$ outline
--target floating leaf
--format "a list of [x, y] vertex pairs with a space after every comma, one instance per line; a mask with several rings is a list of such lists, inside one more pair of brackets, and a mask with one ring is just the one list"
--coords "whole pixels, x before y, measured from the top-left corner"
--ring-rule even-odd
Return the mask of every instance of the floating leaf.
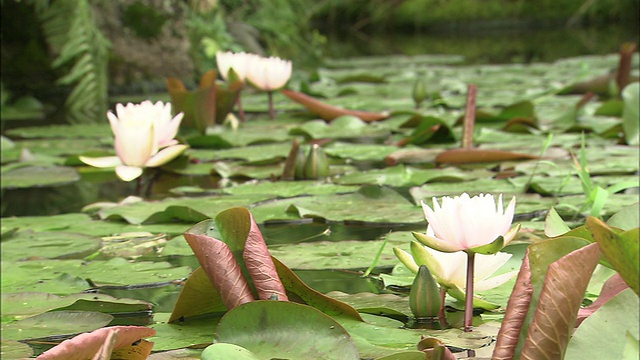
[[75, 168], [59, 166], [26, 166], [7, 171], [3, 169], [0, 188], [5, 189], [13, 189], [39, 187], [58, 186], [73, 183], [81, 179]]
[[338, 323], [330, 317], [312, 307], [291, 302], [269, 301], [256, 301], [239, 306], [227, 313], [221, 320], [216, 329], [215, 342], [235, 344], [247, 349], [254, 353], [259, 359], [267, 359], [278, 358], [356, 360], [360, 359], [357, 348], [351, 339], [348, 332]]

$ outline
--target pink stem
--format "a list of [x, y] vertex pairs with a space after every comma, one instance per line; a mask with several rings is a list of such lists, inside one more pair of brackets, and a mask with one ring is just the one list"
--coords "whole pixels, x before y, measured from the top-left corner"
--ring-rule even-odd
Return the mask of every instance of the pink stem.
[[474, 280], [474, 262], [475, 252], [467, 252], [468, 257], [467, 266], [466, 291], [465, 303], [464, 326], [464, 332], [471, 332], [473, 329], [472, 321], [473, 319], [473, 296], [474, 288], [473, 290]]
[[270, 90], [268, 93], [269, 105], [269, 111], [270, 117], [271, 119], [275, 119], [275, 112], [273, 104], [273, 94]]
[[445, 287], [441, 286], [440, 289], [441, 305], [438, 316], [440, 323], [440, 324], [443, 329], [447, 327], [447, 323], [445, 313], [445, 300], [447, 291]]
[[238, 111], [240, 118], [242, 122], [246, 122], [246, 119], [245, 114], [242, 106], [241, 99], [241, 93], [239, 93], [238, 96], [236, 103], [237, 103]]

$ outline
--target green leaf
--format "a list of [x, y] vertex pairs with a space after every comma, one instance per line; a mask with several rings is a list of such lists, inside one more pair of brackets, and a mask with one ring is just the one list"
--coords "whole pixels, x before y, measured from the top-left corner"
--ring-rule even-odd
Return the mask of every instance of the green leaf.
[[638, 239], [639, 237], [639, 229], [638, 227], [619, 233], [597, 218], [591, 217], [587, 217], [587, 224], [595, 239], [602, 249], [609, 263], [613, 265], [614, 269], [619, 272], [622, 277], [632, 290], [639, 295], [640, 285], [640, 260]]
[[257, 356], [252, 352], [240, 346], [232, 344], [224, 343], [216, 343], [211, 345], [204, 349], [202, 353], [200, 358], [203, 360], [224, 360], [228, 359], [239, 360], [261, 360], [261, 358]]
[[27, 166], [4, 172], [4, 168], [3, 170], [0, 187], [3, 189], [13, 189], [37, 187], [59, 186], [73, 183], [81, 179], [78, 173], [73, 167], [51, 166]]
[[640, 115], [638, 107], [638, 103], [640, 102], [640, 83], [634, 82], [625, 87], [625, 88], [622, 92], [622, 97], [624, 102], [624, 106], [622, 114], [623, 123], [623, 127], [627, 144], [636, 146], [640, 144]]
[[110, 315], [98, 312], [86, 311], [57, 311], [55, 312], [47, 312], [7, 324], [3, 324], [2, 328], [3, 338], [13, 340], [19, 340], [41, 338], [56, 335], [70, 335], [83, 332], [93, 331], [106, 325], [112, 321], [114, 317]]
[[630, 230], [636, 227], [640, 224], [640, 203], [637, 202], [634, 204], [626, 207], [610, 217], [607, 222], [608, 225], [619, 228], [625, 230]]
[[357, 348], [351, 339], [348, 332], [338, 323], [330, 317], [312, 307], [291, 302], [275, 301], [253, 301], [239, 306], [228, 312], [220, 321], [215, 332], [215, 343], [229, 343], [241, 346], [251, 351], [260, 359], [269, 359], [278, 358], [356, 360], [360, 359]]
[[547, 214], [545, 221], [545, 230], [544, 232], [547, 237], [554, 237], [562, 235], [566, 233], [571, 230], [564, 221], [559, 215], [553, 207], [552, 207]]
[[[595, 359], [623, 359], [626, 355], [628, 340], [627, 334], [638, 334], [639, 328], [639, 316], [638, 297], [631, 289], [626, 289], [605, 304], [593, 314], [586, 319], [577, 329], [569, 342], [564, 360]], [[631, 344], [635, 344], [635, 355], [632, 348], [629, 350], [632, 354], [631, 359], [637, 359], [637, 348], [638, 340], [631, 338]]]

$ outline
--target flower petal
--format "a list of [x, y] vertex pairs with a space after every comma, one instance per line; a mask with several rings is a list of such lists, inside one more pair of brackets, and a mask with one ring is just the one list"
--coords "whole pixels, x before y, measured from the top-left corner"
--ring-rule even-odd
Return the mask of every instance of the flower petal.
[[483, 245], [478, 246], [467, 249], [466, 251], [473, 252], [478, 254], [491, 255], [496, 253], [500, 251], [504, 246], [504, 237], [500, 234], [495, 240], [490, 243]]
[[513, 278], [518, 274], [519, 270], [515, 270], [510, 272], [493, 277], [480, 281], [474, 282], [474, 287], [475, 291], [481, 292], [495, 288], [505, 283]]
[[411, 255], [407, 252], [398, 248], [393, 248], [394, 253], [402, 263], [404, 265], [413, 273], [417, 273], [419, 268], [418, 266]]
[[145, 165], [147, 167], [155, 167], [163, 165], [167, 163], [175, 158], [185, 151], [189, 146], [182, 144], [178, 144], [180, 145], [175, 145], [167, 147], [161, 150], [148, 160]]
[[81, 156], [78, 158], [84, 163], [91, 166], [101, 168], [110, 168], [115, 167], [122, 164], [121, 160], [116, 156], [100, 157], [96, 158]]
[[120, 165], [116, 167], [116, 173], [118, 177], [124, 181], [131, 181], [137, 178], [142, 175], [143, 171], [143, 169], [139, 167], [123, 165]]
[[423, 244], [431, 248], [439, 251], [448, 253], [453, 252], [464, 250], [464, 248], [461, 248], [458, 244], [439, 239], [422, 233], [412, 232], [413, 236], [419, 241]]
[[[416, 241], [412, 241], [410, 246], [413, 258], [417, 265], [426, 265], [434, 276], [437, 278], [448, 278], [448, 273], [444, 271], [443, 265], [445, 266], [449, 265], [441, 261], [442, 257], [439, 258], [427, 250], [428, 248]], [[438, 253], [443, 255], [448, 253]]]

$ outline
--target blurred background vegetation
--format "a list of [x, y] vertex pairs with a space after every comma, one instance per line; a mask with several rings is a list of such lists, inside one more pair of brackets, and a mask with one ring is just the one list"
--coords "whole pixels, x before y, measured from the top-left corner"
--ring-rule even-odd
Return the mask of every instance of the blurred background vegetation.
[[638, 41], [639, 0], [333, 0], [0, 0], [1, 49], [2, 125], [6, 128], [5, 120], [42, 117], [46, 112], [48, 121], [87, 123], [104, 121], [109, 96], [165, 91], [165, 78], [169, 76], [180, 78], [189, 86], [194, 86], [201, 74], [215, 67], [215, 53], [219, 50], [244, 51], [293, 59], [295, 68], [311, 68], [321, 65], [323, 58], [366, 55], [442, 53], [464, 55], [468, 63], [487, 63], [551, 61], [561, 57], [615, 52], [620, 44], [627, 41]]

